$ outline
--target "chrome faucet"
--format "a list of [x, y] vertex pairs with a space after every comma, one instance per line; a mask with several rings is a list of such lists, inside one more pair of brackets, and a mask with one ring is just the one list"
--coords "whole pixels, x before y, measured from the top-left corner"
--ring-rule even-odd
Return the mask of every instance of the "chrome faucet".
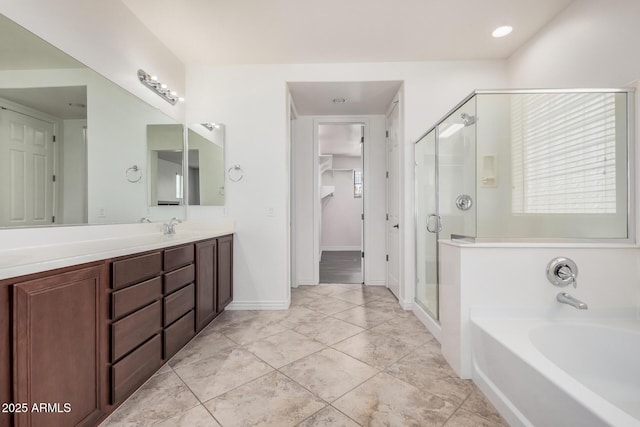
[[557, 300], [561, 303], [570, 305], [579, 310], [584, 310], [588, 309], [588, 305], [565, 292], [561, 292], [557, 294]]
[[140, 220], [141, 223], [149, 223], [153, 222], [148, 218], [150, 217], [142, 217]]
[[175, 234], [176, 230], [175, 231], [175, 226], [177, 223], [181, 223], [183, 222], [179, 219], [175, 217], [174, 217], [167, 223], [163, 224], [163, 234], [167, 235], [171, 235]]

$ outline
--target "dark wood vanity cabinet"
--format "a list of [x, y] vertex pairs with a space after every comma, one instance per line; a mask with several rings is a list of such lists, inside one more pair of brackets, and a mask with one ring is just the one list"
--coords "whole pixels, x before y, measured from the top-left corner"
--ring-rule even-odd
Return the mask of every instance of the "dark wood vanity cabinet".
[[102, 309], [101, 300], [107, 284], [103, 262], [16, 283], [12, 286], [13, 298], [13, 391], [11, 400], [3, 401], [26, 405], [26, 412], [15, 413], [13, 422], [16, 427], [33, 426], [63, 427], [72, 426], [92, 426], [103, 416], [106, 403], [101, 386], [103, 380], [101, 367], [106, 359], [102, 324], [105, 314]]
[[[7, 280], [0, 280], [0, 403], [28, 403], [28, 411], [20, 413], [0, 412], [0, 427], [19, 427], [40, 426], [55, 427], [96, 426], [167, 361], [192, 339], [196, 333], [217, 316], [232, 299], [233, 234], [199, 242]], [[40, 411], [33, 411], [33, 403], [47, 405]]]

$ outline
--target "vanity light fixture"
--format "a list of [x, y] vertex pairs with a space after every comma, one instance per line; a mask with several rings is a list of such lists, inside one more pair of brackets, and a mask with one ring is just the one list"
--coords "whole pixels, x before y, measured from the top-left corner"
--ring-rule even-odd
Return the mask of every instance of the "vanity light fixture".
[[505, 25], [507, 26], [501, 26], [497, 28], [492, 32], [492, 36], [495, 38], [500, 38], [505, 36], [511, 33], [513, 29], [511, 26]]
[[158, 76], [148, 74], [144, 70], [140, 69], [137, 73], [139, 79], [142, 84], [147, 87], [153, 91], [172, 105], [174, 105], [179, 101], [184, 101], [184, 99], [178, 96], [177, 92], [168, 89], [167, 85], [158, 81]]

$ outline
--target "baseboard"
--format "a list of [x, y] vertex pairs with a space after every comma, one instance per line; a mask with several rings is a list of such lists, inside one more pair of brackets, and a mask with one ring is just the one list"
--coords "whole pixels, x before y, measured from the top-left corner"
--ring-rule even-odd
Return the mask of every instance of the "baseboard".
[[321, 251], [361, 251], [361, 246], [357, 245], [359, 246], [325, 246], [321, 247]]
[[224, 309], [229, 310], [285, 310], [289, 308], [290, 301], [285, 300], [279, 301], [233, 301]]
[[306, 286], [317, 285], [318, 283], [314, 281], [298, 281], [298, 286]]
[[399, 302], [401, 306], [404, 310], [411, 311], [412, 311], [413, 307], [413, 301], [399, 300]]
[[365, 285], [370, 286], [386, 286], [386, 280], [368, 280], [370, 281], [366, 281]]

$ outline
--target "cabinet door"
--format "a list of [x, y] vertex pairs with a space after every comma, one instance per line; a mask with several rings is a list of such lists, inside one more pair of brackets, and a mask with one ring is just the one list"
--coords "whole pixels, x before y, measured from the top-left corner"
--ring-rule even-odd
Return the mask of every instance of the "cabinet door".
[[227, 305], [232, 301], [233, 297], [233, 235], [229, 235], [217, 239], [218, 249], [218, 278], [217, 313], [222, 312]]
[[[11, 311], [10, 302], [10, 286], [7, 284], [0, 284], [0, 404], [7, 402], [13, 402], [11, 391], [11, 335], [10, 324], [11, 320], [10, 315]], [[0, 426], [11, 426], [11, 417], [10, 413], [0, 411]]]
[[[101, 388], [101, 366], [106, 360], [100, 349], [100, 323], [104, 316], [100, 309], [100, 296], [105, 286], [102, 266], [93, 266], [21, 283], [14, 285], [14, 402], [28, 403], [30, 412], [15, 415], [15, 427], [30, 426], [65, 427], [93, 425], [101, 417], [104, 404]], [[35, 403], [41, 412], [31, 411]]]
[[216, 239], [212, 239], [196, 244], [196, 330], [199, 331], [203, 328], [216, 316], [217, 300], [217, 244]]

